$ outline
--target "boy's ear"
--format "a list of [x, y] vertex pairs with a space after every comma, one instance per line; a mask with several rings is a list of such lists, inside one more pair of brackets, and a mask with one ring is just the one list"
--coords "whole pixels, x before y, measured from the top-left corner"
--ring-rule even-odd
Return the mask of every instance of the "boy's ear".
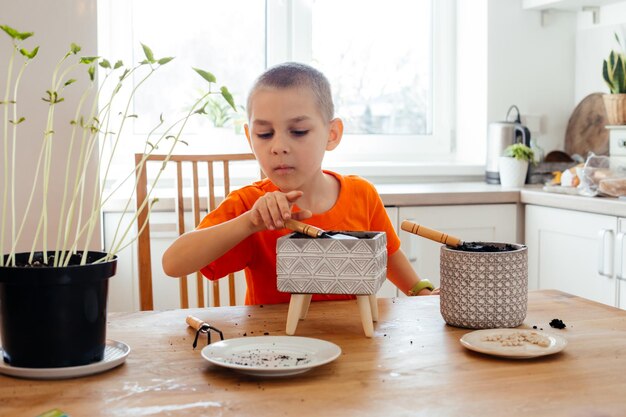
[[342, 138], [343, 132], [343, 123], [340, 118], [336, 118], [330, 121], [330, 129], [328, 141], [326, 146], [326, 150], [329, 151], [334, 150], [339, 144]]

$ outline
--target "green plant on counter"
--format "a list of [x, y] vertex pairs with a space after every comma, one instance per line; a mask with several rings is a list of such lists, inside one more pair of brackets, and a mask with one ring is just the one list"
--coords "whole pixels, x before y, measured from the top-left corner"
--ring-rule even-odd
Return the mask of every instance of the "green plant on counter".
[[[26, 239], [30, 249], [29, 265], [33, 263], [33, 255], [37, 250], [43, 253], [42, 264], [56, 267], [67, 266], [75, 255], [80, 255], [82, 265], [87, 263], [88, 247], [96, 247], [100, 244], [94, 241], [103, 205], [126, 183], [137, 187], [136, 171], [142, 169], [147, 157], [157, 149], [169, 158], [182, 138], [183, 131], [190, 117], [203, 111], [202, 105], [210, 95], [217, 94], [236, 112], [236, 106], [228, 89], [223, 86], [217, 92], [211, 89], [217, 78], [209, 72], [198, 68], [192, 69], [209, 84], [208, 90], [177, 120], [166, 123], [163, 115], [142, 141], [144, 158], [113, 191], [106, 193], [99, 181], [105, 182], [111, 170], [112, 160], [120, 153], [118, 144], [127, 138], [126, 133], [130, 127], [130, 120], [140, 116], [132, 112], [132, 102], [139, 91], [146, 88], [146, 81], [164, 65], [171, 61], [172, 57], [156, 58], [149, 47], [142, 44], [145, 59], [127, 68], [121, 60], [114, 63], [100, 57], [79, 56], [80, 46], [73, 44], [51, 70], [51, 86], [42, 99], [46, 104], [40, 108], [21, 106], [19, 88], [21, 83], [27, 83], [26, 70], [28, 65], [37, 55], [39, 46], [29, 51], [21, 45], [32, 36], [33, 32], [20, 32], [6, 25], [0, 25], [0, 29], [10, 37], [12, 42], [11, 55], [1, 62], [7, 65], [6, 89], [0, 96], [0, 139], [2, 146], [3, 181], [0, 185], [0, 266], [15, 265], [16, 248], [21, 239]], [[16, 157], [26, 141], [20, 139], [20, 128], [39, 112], [45, 113], [46, 123], [36, 161], [35, 173], [25, 210], [18, 212], [15, 199], [19, 178], [16, 178], [16, 166], [21, 163]], [[126, 224], [118, 224], [114, 237], [105, 249], [107, 256], [95, 262], [108, 261], [135, 240], [138, 233], [133, 232], [136, 218]], [[79, 157], [67, 157], [63, 178], [54, 178], [52, 153], [59, 145], [68, 146], [63, 151]], [[59, 106], [72, 106], [73, 120], [55, 122], [55, 109]], [[139, 211], [153, 206], [152, 192], [166, 165], [166, 159], [148, 190], [147, 197]], [[61, 207], [57, 228], [50, 226], [50, 206], [59, 201]], [[88, 166], [94, 159], [103, 177], [90, 178]], [[68, 88], [82, 88], [80, 98], [73, 102], [66, 93]], [[35, 236], [24, 236], [24, 225], [29, 222], [37, 225]], [[33, 199], [36, 193], [41, 193], [42, 207], [34, 207]], [[66, 135], [60, 127], [71, 124], [71, 131]], [[135, 210], [129, 199], [124, 212]], [[55, 248], [48, 248], [49, 237], [54, 237]], [[76, 82], [79, 77], [85, 78], [84, 89]], [[103, 152], [104, 143], [110, 144], [111, 152]], [[96, 67], [100, 67], [100, 84], [96, 78]], [[31, 76], [40, 78], [45, 75], [41, 71]], [[5, 238], [10, 239], [10, 247], [4, 247]]]
[[504, 151], [504, 156], [511, 157], [518, 160], [527, 161], [534, 164], [534, 154], [533, 150], [529, 147], [521, 143], [515, 143], [517, 144], [509, 145]]
[[[612, 50], [609, 55], [608, 59], [604, 60], [602, 69], [603, 77], [609, 88], [611, 94], [622, 94], [626, 93], [626, 54], [622, 51], [618, 51]], [[622, 47], [619, 37], [615, 32], [614, 36], [619, 46]]]
[[221, 128], [222, 127], [226, 127], [233, 118], [234, 116], [232, 107], [222, 101], [219, 101], [212, 97], [209, 97], [202, 108], [213, 125], [215, 127]]
[[246, 121], [246, 111], [244, 106], [239, 105], [235, 107], [230, 103], [225, 103], [220, 99], [212, 97], [208, 97], [201, 109], [197, 112], [206, 116], [214, 127], [218, 128], [233, 127], [236, 134], [241, 134], [243, 130], [243, 125]]

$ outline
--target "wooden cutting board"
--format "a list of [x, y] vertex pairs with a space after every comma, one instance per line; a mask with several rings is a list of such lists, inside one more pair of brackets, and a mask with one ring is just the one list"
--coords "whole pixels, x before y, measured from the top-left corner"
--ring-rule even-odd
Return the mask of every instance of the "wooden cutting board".
[[589, 152], [593, 152], [597, 155], [608, 155], [609, 151], [609, 132], [605, 127], [608, 123], [605, 107], [602, 98], [603, 93], [592, 93], [586, 97], [577, 105], [569, 119], [565, 136], [565, 151], [570, 155], [579, 154], [585, 159]]

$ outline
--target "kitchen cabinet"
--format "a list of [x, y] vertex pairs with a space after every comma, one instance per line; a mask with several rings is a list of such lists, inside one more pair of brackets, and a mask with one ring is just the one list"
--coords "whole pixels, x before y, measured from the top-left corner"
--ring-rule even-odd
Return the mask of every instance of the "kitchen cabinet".
[[525, 233], [529, 259], [529, 289], [544, 289], [551, 288], [560, 290], [606, 304], [623, 308], [626, 304], [626, 284], [620, 284], [625, 279], [624, 252], [624, 233], [626, 233], [626, 219], [614, 216], [532, 205], [526, 205]]
[[600, 7], [606, 5], [623, 1], [624, 0], [522, 0], [522, 7], [527, 10], [544, 10], [551, 9], [567, 11], [581, 11], [587, 7]]
[[615, 261], [616, 273], [615, 271], [617, 289], [616, 290], [617, 293], [616, 306], [622, 309], [626, 309], [626, 252], [626, 218], [618, 218], [618, 231], [616, 239], [615, 256]]
[[[155, 310], [179, 308], [178, 294], [179, 290], [178, 279], [169, 277], [162, 270], [161, 259], [165, 250], [178, 235], [176, 225], [176, 214], [172, 212], [152, 212], [150, 224], [151, 230], [151, 252], [154, 306]], [[108, 308], [110, 312], [129, 311], [139, 311], [139, 298], [136, 245], [132, 244], [118, 253], [118, 263], [116, 276], [109, 281], [109, 299]], [[108, 241], [113, 237], [116, 225], [122, 216], [121, 212], [105, 212], [103, 219], [103, 234], [106, 247]], [[244, 305], [246, 286], [244, 272], [239, 272], [235, 274], [236, 284], [236, 305]], [[195, 302], [197, 292], [194, 274], [188, 276], [189, 294], [190, 307], [197, 307]], [[223, 279], [219, 281], [220, 289], [220, 297], [222, 305], [228, 305], [228, 280]], [[186, 230], [194, 229], [192, 213], [190, 212], [185, 215]], [[206, 278], [203, 282], [208, 301], [212, 297], [211, 284]], [[133, 215], [129, 213], [123, 216], [124, 224], [132, 221]]]
[[[404, 220], [410, 220], [428, 227], [457, 237], [464, 241], [476, 241], [518, 243], [522, 241], [522, 237], [518, 233], [519, 208], [517, 204], [481, 204], [477, 205], [422, 206], [418, 207], [400, 207], [398, 221], [399, 225]], [[439, 263], [441, 244], [401, 230], [400, 235], [403, 250], [420, 277], [428, 279], [438, 288], [440, 280]]]

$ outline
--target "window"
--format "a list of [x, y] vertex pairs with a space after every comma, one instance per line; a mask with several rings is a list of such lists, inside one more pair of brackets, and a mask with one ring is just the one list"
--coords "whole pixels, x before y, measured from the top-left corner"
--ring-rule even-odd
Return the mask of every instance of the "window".
[[[398, 0], [387, 1], [384, 7], [359, 7], [362, 2], [348, 1], [317, 0], [312, 4], [311, 61], [327, 75], [335, 88], [334, 97], [338, 113], [343, 118], [347, 134], [369, 135], [423, 135], [432, 134], [432, 93], [431, 70], [432, 55], [431, 44], [431, 18], [432, 14], [430, 1], [417, 1], [409, 2]], [[344, 34], [337, 36], [348, 16], [358, 9], [358, 19], [352, 19], [349, 30]]]
[[361, 166], [374, 164], [382, 167], [400, 163], [410, 164], [430, 160], [435, 156], [442, 160], [452, 157], [453, 86], [454, 74], [452, 62], [454, 53], [454, 0], [391, 0], [382, 2], [351, 0], [293, 0], [268, 2], [268, 61], [269, 65], [290, 60], [310, 63], [326, 74], [332, 84], [337, 116], [344, 120], [345, 133], [342, 145], [326, 156], [325, 163], [332, 167], [348, 166], [347, 172], [360, 173]]
[[[203, 81], [190, 69], [195, 66], [213, 72], [218, 79], [218, 86], [226, 84], [233, 93], [238, 104], [244, 104], [251, 83], [267, 66], [291, 60], [309, 63], [326, 73], [332, 84], [337, 116], [344, 120], [345, 133], [342, 145], [327, 155], [325, 164], [331, 168], [346, 167], [346, 172], [360, 174], [358, 167], [374, 164], [381, 166], [400, 163], [410, 164], [430, 160], [435, 156], [444, 159], [452, 155], [453, 79], [454, 0], [387, 0], [383, 3], [359, 0], [233, 0], [226, 2], [191, 0], [99, 0], [99, 46], [102, 56], [132, 62], [143, 59], [140, 42], [150, 46], [158, 57], [175, 55], [176, 59], [163, 68], [148, 91], [134, 101], [134, 111], [142, 116], [134, 121], [132, 133], [143, 137], [155, 123], [166, 102], [173, 111], [186, 109], [202, 92]], [[241, 131], [246, 111], [234, 114], [217, 99], [207, 107], [209, 115], [195, 118], [185, 131], [185, 141], [190, 144], [177, 149], [182, 153], [248, 152], [248, 145]], [[128, 150], [118, 153], [127, 156], [136, 151], [127, 141]]]

